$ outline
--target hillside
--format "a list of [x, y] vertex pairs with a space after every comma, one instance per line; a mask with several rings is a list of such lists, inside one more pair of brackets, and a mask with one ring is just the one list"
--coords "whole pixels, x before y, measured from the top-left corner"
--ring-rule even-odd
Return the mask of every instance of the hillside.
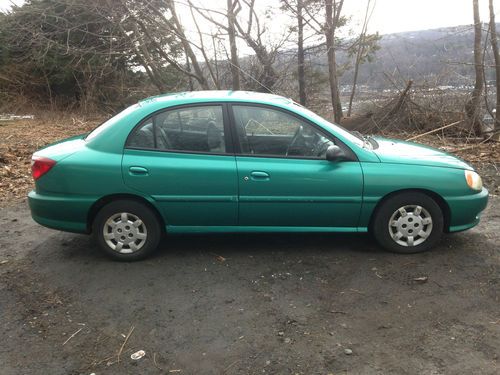
[[[397, 81], [412, 79], [420, 86], [427, 82], [433, 86], [453, 86], [470, 85], [473, 81], [473, 30], [471, 25], [392, 34], [384, 35], [380, 42], [380, 50], [376, 52], [375, 61], [363, 65], [360, 70], [359, 84], [367, 85], [372, 89], [386, 89], [392, 86], [386, 75]], [[323, 57], [324, 51], [319, 51], [310, 56], [314, 66], [324, 69]], [[341, 85], [349, 85], [352, 81], [352, 70], [348, 70], [340, 79]], [[347, 57], [345, 53], [338, 53], [338, 63], [343, 64], [347, 62]], [[485, 74], [488, 80], [494, 79], [494, 69], [488, 69]]]

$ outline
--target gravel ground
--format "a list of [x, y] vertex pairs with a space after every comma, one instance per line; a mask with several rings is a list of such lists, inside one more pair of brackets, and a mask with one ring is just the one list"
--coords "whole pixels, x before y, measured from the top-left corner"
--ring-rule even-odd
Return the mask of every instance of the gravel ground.
[[[126, 264], [113, 262], [101, 255], [89, 237], [53, 231], [36, 225], [31, 219], [25, 202], [0, 209], [0, 340], [0, 374], [19, 374], [332, 374], [500, 374], [500, 214], [500, 198], [493, 197], [480, 225], [471, 231], [445, 236], [439, 247], [429, 253], [405, 256], [381, 252], [367, 235], [209, 235], [169, 237], [157, 255], [143, 262]], [[145, 357], [134, 361], [130, 354], [145, 350]]]

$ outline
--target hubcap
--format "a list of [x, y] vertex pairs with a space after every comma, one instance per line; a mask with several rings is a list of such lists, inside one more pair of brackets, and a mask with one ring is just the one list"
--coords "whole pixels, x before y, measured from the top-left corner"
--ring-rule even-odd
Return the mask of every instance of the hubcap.
[[396, 210], [390, 218], [388, 226], [389, 232], [393, 240], [400, 245], [407, 247], [417, 246], [427, 240], [433, 230], [432, 217], [426, 209], [417, 205], [407, 205]]
[[103, 230], [103, 235], [106, 243], [111, 249], [120, 253], [127, 254], [133, 253], [141, 249], [145, 243], [147, 238], [147, 230], [145, 224], [134, 214], [124, 212], [115, 214], [112, 216], [105, 222]]

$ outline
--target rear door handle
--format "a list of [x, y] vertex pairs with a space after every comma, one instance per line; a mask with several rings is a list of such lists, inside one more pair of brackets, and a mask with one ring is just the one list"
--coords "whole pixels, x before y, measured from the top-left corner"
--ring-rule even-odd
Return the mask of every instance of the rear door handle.
[[129, 167], [129, 173], [132, 175], [148, 175], [148, 169], [143, 167], [137, 166], [133, 166]]
[[270, 178], [270, 177], [269, 173], [262, 171], [254, 171], [250, 173], [251, 178], [254, 180], [269, 180]]

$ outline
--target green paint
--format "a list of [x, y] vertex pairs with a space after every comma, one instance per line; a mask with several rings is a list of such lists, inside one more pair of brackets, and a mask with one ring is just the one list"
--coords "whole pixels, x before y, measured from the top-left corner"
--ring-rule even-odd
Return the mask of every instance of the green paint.
[[[450, 231], [465, 230], [479, 223], [479, 213], [487, 206], [488, 190], [474, 191], [465, 184], [464, 169], [473, 169], [462, 160], [438, 150], [413, 143], [376, 138], [380, 147], [372, 150], [349, 133], [287, 99], [274, 95], [225, 91], [211, 91], [168, 95], [149, 98], [127, 109], [110, 120], [86, 139], [82, 136], [70, 138], [39, 150], [36, 155], [52, 158], [57, 164], [36, 182], [36, 189], [28, 195], [33, 218], [42, 225], [66, 231], [89, 232], [90, 209], [101, 199], [116, 195], [134, 196], [150, 202], [162, 217], [169, 233], [230, 232], [366, 232], [375, 207], [385, 197], [399, 191], [417, 189], [442, 199], [450, 212]], [[221, 154], [169, 152], [125, 148], [127, 137], [137, 124], [154, 112], [176, 106], [216, 103], [228, 108], [224, 116], [226, 130], [233, 126], [230, 120], [231, 103], [264, 105], [281, 109], [312, 123], [344, 144], [355, 157], [350, 160], [331, 162], [324, 159], [246, 156], [235, 153]]]

